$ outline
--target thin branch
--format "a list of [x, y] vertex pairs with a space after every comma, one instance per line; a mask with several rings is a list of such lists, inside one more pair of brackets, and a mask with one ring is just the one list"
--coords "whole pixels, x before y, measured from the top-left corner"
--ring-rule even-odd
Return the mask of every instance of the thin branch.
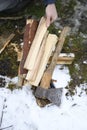
[[0, 20], [16, 20], [23, 19], [25, 17], [23, 16], [18, 16], [16, 17], [0, 17]]
[[4, 111], [3, 111], [5, 107], [6, 97], [3, 102], [3, 106], [0, 119], [0, 127], [1, 127], [3, 119]]
[[11, 33], [13, 34], [9, 34], [11, 35], [6, 39], [6, 43], [5, 41], [3, 48], [0, 50], [0, 55], [2, 53], [9, 43], [13, 38], [15, 35], [16, 34]]
[[10, 125], [10, 126], [2, 128], [0, 128], [0, 130], [8, 129], [9, 128], [14, 126], [12, 125]]

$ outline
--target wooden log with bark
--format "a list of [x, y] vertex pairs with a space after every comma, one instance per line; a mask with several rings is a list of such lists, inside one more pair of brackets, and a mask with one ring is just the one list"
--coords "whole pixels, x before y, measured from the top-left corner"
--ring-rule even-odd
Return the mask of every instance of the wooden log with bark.
[[27, 19], [26, 24], [24, 36], [24, 42], [22, 54], [22, 58], [20, 62], [18, 73], [18, 82], [17, 86], [19, 87], [23, 85], [24, 83], [25, 76], [27, 73], [29, 71], [24, 68], [25, 61], [29, 52], [30, 48], [34, 38], [38, 25], [38, 21], [33, 19]]
[[24, 69], [24, 65], [28, 54], [32, 43], [37, 29], [38, 23], [39, 22], [33, 19], [28, 19], [26, 22], [25, 32], [24, 35], [24, 39], [23, 52], [22, 59], [20, 63], [20, 71], [19, 69], [20, 72], [18, 73], [22, 74], [26, 74], [28, 72], [26, 71], [28, 70]]
[[42, 41], [45, 34], [47, 30], [46, 23], [46, 21], [44, 17], [42, 17], [40, 21], [36, 32], [35, 37], [32, 44], [31, 48], [29, 52], [26, 60], [24, 66], [24, 68], [29, 69], [27, 70], [32, 70], [37, 59], [37, 57], [40, 47]]
[[66, 37], [70, 30], [70, 28], [68, 27], [64, 27], [64, 28], [60, 35], [57, 46], [54, 52], [54, 54], [52, 58], [52, 60], [50, 64], [44, 73], [41, 80], [40, 87], [47, 89], [50, 87], [50, 84], [52, 77], [53, 72], [57, 63], [57, 60], [59, 55], [61, 51]]

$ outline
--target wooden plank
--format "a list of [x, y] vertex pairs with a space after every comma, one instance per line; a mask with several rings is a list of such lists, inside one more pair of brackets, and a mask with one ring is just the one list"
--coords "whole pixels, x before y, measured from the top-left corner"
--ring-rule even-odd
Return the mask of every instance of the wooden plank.
[[[72, 64], [73, 61], [75, 57], [76, 56], [72, 53], [60, 53], [58, 57], [56, 65], [57, 64]], [[49, 65], [51, 62], [52, 57], [51, 56], [48, 62]]]
[[46, 68], [47, 63], [52, 52], [52, 48], [54, 47], [58, 40], [58, 37], [57, 36], [53, 34], [49, 34], [46, 42], [45, 49], [43, 56], [41, 60], [40, 66], [36, 77], [35, 81], [31, 82], [33, 81], [29, 81], [30, 84], [36, 86], [38, 86], [39, 83]]
[[72, 61], [70, 60], [64, 61], [66, 60], [58, 60], [56, 64], [59, 65], [68, 65], [72, 64]]
[[45, 35], [41, 44], [41, 46], [38, 54], [37, 59], [34, 66], [33, 70], [30, 70], [28, 71], [26, 79], [28, 79], [29, 82], [29, 80], [34, 81], [35, 80], [39, 67], [43, 54], [45, 50], [45, 47], [46, 41], [49, 31], [47, 31]]
[[46, 23], [46, 21], [44, 17], [42, 17], [39, 24], [38, 29], [37, 28], [36, 34], [34, 39], [30, 50], [24, 65], [24, 69], [25, 68], [29, 70], [32, 70], [36, 61], [37, 55], [39, 51], [42, 40], [47, 30]]
[[2, 48], [1, 50], [0, 48], [0, 54], [1, 54], [10, 42], [13, 38], [13, 37], [16, 35], [12, 33], [6, 40], [6, 42], [5, 42], [3, 47]]

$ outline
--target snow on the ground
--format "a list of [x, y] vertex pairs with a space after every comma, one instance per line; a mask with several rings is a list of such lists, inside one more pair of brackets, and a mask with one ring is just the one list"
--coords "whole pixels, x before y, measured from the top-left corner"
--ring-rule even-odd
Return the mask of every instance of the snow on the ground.
[[[26, 85], [21, 89], [16, 89], [13, 91], [8, 90], [10, 89], [4, 88], [0, 88], [0, 129], [1, 128], [10, 127], [5, 130], [87, 130], [87, 97], [84, 91], [83, 91], [86, 87], [87, 89], [87, 85], [85, 82], [85, 84], [78, 87], [77, 87], [76, 91], [76, 95], [72, 97], [68, 97], [68, 100], [65, 96], [66, 90], [67, 89], [63, 88], [62, 103], [60, 107], [54, 106], [56, 105], [50, 104], [48, 105], [43, 108], [40, 108], [37, 104], [32, 92], [31, 87]], [[70, 82], [70, 77], [68, 68], [67, 67], [57, 66], [55, 69], [53, 77], [56, 79], [57, 79], [56, 87], [64, 86], [68, 85], [69, 80]], [[15, 79], [11, 79], [15, 82], [16, 82]], [[2, 117], [4, 118], [1, 119], [1, 116]], [[3, 116], [2, 114], [3, 112]]]
[[70, 83], [70, 78], [69, 71], [67, 67], [60, 65], [62, 66], [56, 66], [55, 70], [54, 71], [52, 79], [56, 80], [58, 82], [54, 82], [55, 87], [57, 88], [61, 88], [62, 87], [63, 88], [67, 86], [68, 84], [69, 81]]

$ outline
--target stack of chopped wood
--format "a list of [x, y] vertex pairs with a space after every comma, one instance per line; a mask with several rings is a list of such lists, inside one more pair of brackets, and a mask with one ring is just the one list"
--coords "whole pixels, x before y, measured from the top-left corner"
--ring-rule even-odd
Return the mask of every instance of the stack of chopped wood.
[[[71, 29], [68, 27], [64, 28], [63, 32], [61, 34], [59, 39], [55, 34], [50, 34], [46, 26], [46, 21], [44, 17], [42, 17], [38, 25], [37, 21], [33, 20], [27, 20], [27, 23], [24, 38], [23, 54], [21, 62], [20, 61], [19, 75], [23, 77], [23, 74], [25, 78], [29, 83], [30, 84], [36, 86], [38, 86], [42, 78], [47, 67], [49, 68], [49, 64], [51, 64], [51, 69], [53, 70], [55, 66], [55, 64], [71, 64], [74, 58], [75, 57], [70, 55], [64, 54], [60, 54], [60, 53], [62, 49], [65, 38], [67, 34], [67, 32]], [[21, 83], [23, 86], [23, 81]], [[53, 56], [55, 58], [52, 58]], [[57, 51], [56, 49], [57, 47]], [[56, 56], [55, 54], [56, 52]], [[57, 61], [56, 59], [57, 57]], [[52, 62], [51, 60], [52, 59]]]
[[39, 24], [36, 34], [31, 47], [25, 63], [24, 68], [25, 68], [29, 71], [28, 72], [26, 76], [26, 78], [29, 82], [29, 83], [33, 85], [38, 86], [39, 83], [46, 67], [50, 56], [52, 52], [52, 50], [57, 42], [58, 38], [57, 36], [53, 34], [49, 34], [48, 30], [47, 32], [46, 22], [45, 24], [45, 20], [46, 19], [42, 18]]

